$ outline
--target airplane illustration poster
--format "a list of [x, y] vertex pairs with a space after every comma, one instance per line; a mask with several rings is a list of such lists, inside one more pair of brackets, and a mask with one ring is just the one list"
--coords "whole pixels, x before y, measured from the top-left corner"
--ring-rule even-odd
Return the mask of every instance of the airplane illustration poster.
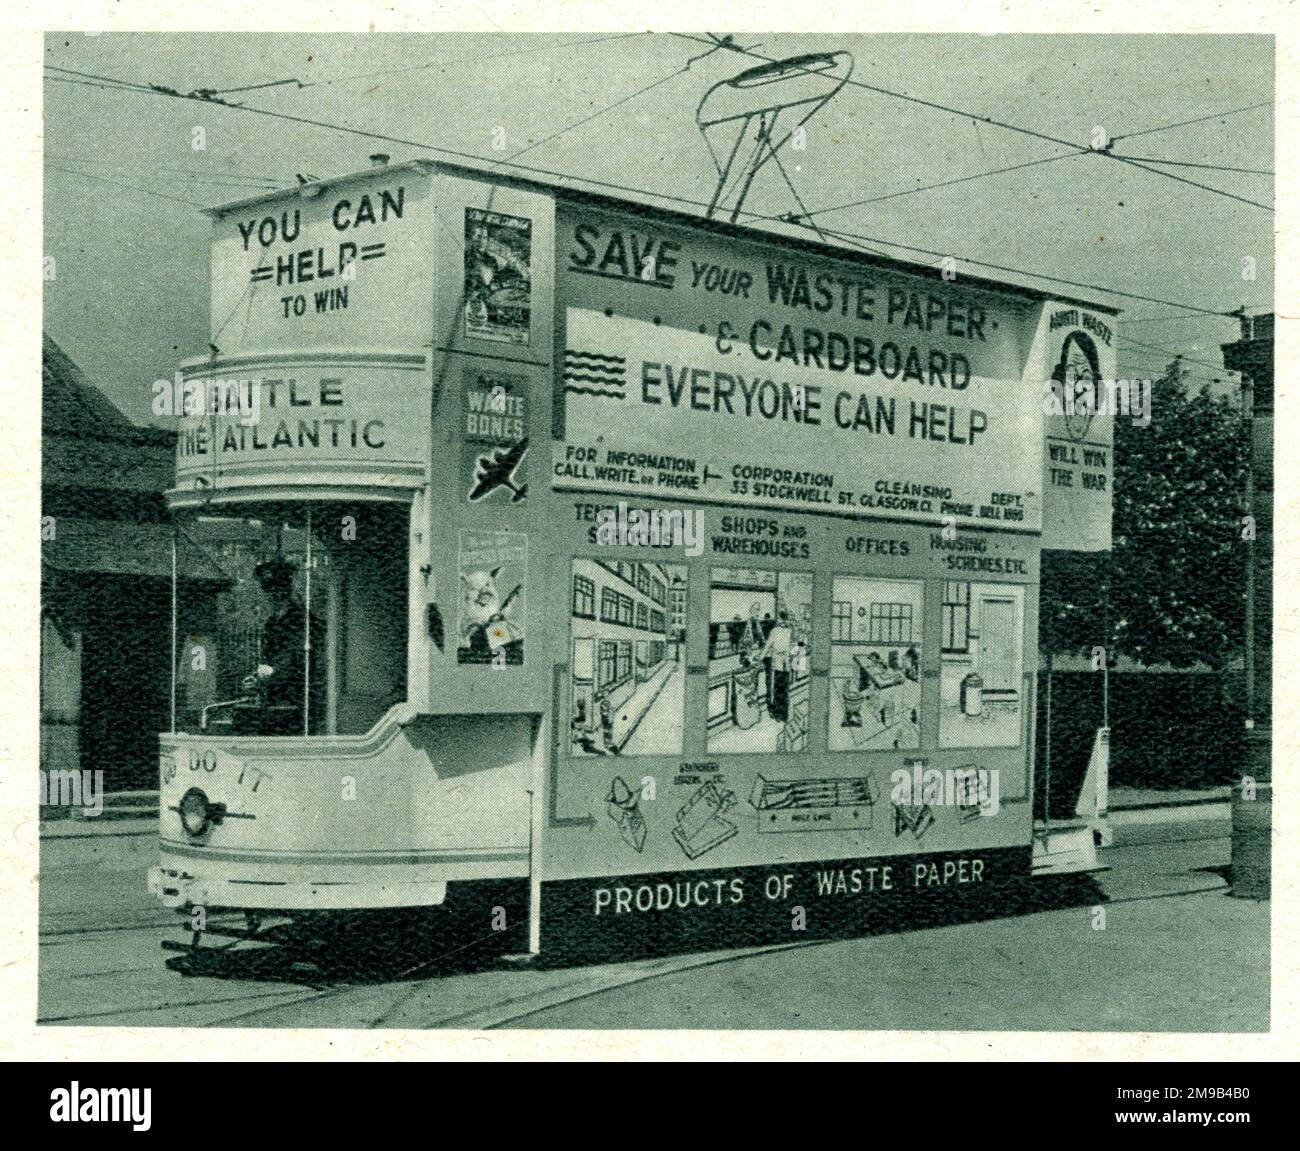
[[526, 376], [476, 368], [465, 368], [462, 393], [462, 491], [470, 504], [506, 504], [524, 502], [527, 491], [528, 417], [528, 381]]

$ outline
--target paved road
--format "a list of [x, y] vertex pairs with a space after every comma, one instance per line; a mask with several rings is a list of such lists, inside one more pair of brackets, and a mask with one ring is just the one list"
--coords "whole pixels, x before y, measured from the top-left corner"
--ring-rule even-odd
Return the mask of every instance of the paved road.
[[[152, 847], [142, 839], [137, 858], [99, 859], [92, 870], [63, 865], [44, 872], [42, 884], [40, 1021], [50, 1024], [78, 1024], [284, 1027], [771, 1028], [1259, 1031], [1268, 1029], [1268, 905], [1229, 898], [1221, 872], [1230, 850], [1227, 838], [1176, 838], [1109, 850], [1111, 870], [1032, 913], [821, 943], [792, 938], [791, 944], [585, 967], [514, 967], [499, 958], [504, 943], [442, 913], [367, 923], [352, 940], [246, 949], [198, 963], [160, 951], [161, 937], [180, 938], [176, 917], [157, 908], [143, 889], [142, 872]], [[343, 953], [361, 957], [353, 964], [336, 962]], [[1188, 837], [1206, 834], [1203, 825], [1188, 828]], [[1104, 928], [1094, 909], [1105, 906]]]

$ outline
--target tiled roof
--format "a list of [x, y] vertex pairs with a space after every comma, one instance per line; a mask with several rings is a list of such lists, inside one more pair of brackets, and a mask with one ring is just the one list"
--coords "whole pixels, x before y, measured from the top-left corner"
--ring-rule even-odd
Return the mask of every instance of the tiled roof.
[[[54, 522], [54, 539], [42, 540], [42, 566], [68, 574], [102, 574], [171, 580], [171, 526], [167, 524], [57, 517]], [[177, 539], [178, 575], [184, 580], [228, 583], [231, 578], [211, 555], [180, 530]]]
[[141, 427], [133, 423], [93, 384], [47, 333], [43, 339], [42, 418], [42, 479], [44, 486], [160, 493], [172, 484], [175, 434], [160, 428]]

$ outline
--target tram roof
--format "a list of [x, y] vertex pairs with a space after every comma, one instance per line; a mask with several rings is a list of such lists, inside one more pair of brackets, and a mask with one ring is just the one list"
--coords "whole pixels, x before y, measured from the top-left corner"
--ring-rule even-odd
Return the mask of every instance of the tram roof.
[[[941, 269], [929, 265], [866, 252], [858, 248], [808, 238], [788, 231], [737, 224], [561, 184], [518, 176], [486, 168], [431, 160], [416, 159], [329, 177], [204, 209], [215, 220], [236, 211], [293, 198], [312, 198], [331, 188], [374, 177], [380, 173], [416, 172], [427, 175], [440, 172], [553, 196], [568, 203], [617, 211], [737, 240], [760, 243], [923, 278], [943, 281]], [[964, 274], [961, 281], [988, 290], [1041, 302], [1049, 300], [1086, 307], [1105, 314], [1118, 315], [1122, 309], [1095, 299], [1061, 294], [1010, 281]]]

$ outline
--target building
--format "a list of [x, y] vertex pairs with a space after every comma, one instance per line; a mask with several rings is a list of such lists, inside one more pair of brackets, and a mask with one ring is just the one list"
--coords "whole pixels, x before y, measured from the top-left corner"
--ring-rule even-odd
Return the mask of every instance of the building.
[[[41, 768], [46, 771], [101, 770], [107, 792], [155, 788], [158, 756], [156, 736], [170, 725], [173, 530], [165, 518], [163, 492], [173, 481], [175, 432], [133, 425], [89, 380], [48, 334], [43, 344], [41, 622]], [[181, 533], [176, 554], [183, 610], [197, 610], [201, 592], [227, 583], [222, 567]]]

